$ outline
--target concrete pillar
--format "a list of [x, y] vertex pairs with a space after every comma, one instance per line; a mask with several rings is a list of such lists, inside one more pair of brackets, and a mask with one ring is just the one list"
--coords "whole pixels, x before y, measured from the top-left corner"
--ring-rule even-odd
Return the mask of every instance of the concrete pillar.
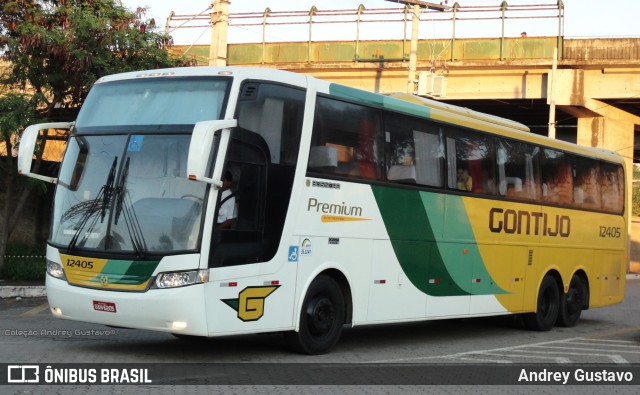
[[578, 119], [577, 126], [578, 130], [577, 137], [577, 144], [585, 146], [596, 147], [604, 147], [604, 124], [605, 120], [604, 117], [583, 117]]

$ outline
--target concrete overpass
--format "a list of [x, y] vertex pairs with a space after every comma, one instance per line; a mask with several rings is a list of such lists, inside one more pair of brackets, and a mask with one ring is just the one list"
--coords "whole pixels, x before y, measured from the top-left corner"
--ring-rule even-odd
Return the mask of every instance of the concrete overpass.
[[[533, 132], [546, 135], [548, 131], [551, 98], [555, 100], [557, 138], [584, 145], [612, 149], [627, 157], [630, 165], [634, 158], [640, 157], [640, 38], [599, 39], [561, 39], [553, 37], [533, 37], [425, 40], [419, 41], [417, 51], [417, 75], [438, 81], [428, 95], [440, 100], [520, 121], [530, 127]], [[374, 92], [385, 93], [406, 91], [409, 74], [408, 44], [405, 40], [391, 41], [365, 41], [297, 42], [242, 44], [227, 45], [227, 64], [277, 68], [301, 73]], [[188, 54], [195, 57], [200, 64], [208, 64], [209, 46], [191, 47]], [[553, 72], [553, 52], [559, 46], [557, 70]], [[415, 83], [416, 92], [425, 85]], [[554, 75], [555, 89], [550, 87]]]

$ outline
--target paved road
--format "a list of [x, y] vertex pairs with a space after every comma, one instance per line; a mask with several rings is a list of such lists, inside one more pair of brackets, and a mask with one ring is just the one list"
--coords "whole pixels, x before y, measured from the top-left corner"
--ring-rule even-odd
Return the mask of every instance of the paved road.
[[[585, 311], [576, 328], [555, 328], [549, 332], [532, 332], [515, 327], [509, 318], [466, 319], [355, 328], [345, 331], [337, 347], [330, 354], [312, 357], [292, 354], [285, 350], [280, 335], [254, 335], [211, 339], [194, 342], [180, 340], [168, 334], [136, 330], [108, 328], [104, 326], [53, 319], [44, 298], [0, 299], [0, 363], [47, 364], [76, 363], [230, 363], [239, 363], [251, 374], [251, 369], [267, 363], [319, 366], [349, 367], [355, 364], [396, 364], [400, 366], [420, 364], [465, 366], [470, 365], [482, 383], [483, 366], [523, 364], [540, 364], [540, 368], [559, 369], [569, 365], [571, 371], [581, 367], [603, 366], [610, 369], [633, 367], [639, 377], [640, 355], [640, 279], [629, 279], [623, 304]], [[253, 392], [260, 393], [341, 393], [348, 389], [348, 393], [382, 393], [434, 391], [438, 393], [475, 393], [479, 386], [400, 387], [396, 386], [311, 386], [285, 385], [280, 387], [258, 386], [241, 386], [215, 387], [217, 393], [233, 393]], [[10, 386], [10, 393], [46, 394], [71, 390], [80, 393], [116, 393], [122, 390], [134, 393], [173, 393], [172, 386], [123, 387], [45, 386]], [[611, 391], [602, 386], [542, 387], [543, 393], [599, 393]], [[491, 393], [540, 392], [540, 388], [525, 387], [494, 386], [485, 388]], [[637, 393], [637, 387], [616, 386], [610, 390], [616, 393]], [[203, 373], [194, 364], [193, 379], [202, 380], [199, 374], [210, 374], [206, 367]], [[203, 387], [180, 386], [182, 392], [199, 392]], [[396, 385], [400, 379], [391, 377], [390, 381]]]

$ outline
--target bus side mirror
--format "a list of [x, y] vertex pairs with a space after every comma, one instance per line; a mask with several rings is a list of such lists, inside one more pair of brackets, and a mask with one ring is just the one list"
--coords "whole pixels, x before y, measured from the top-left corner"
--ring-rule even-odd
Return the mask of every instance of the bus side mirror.
[[18, 173], [32, 178], [56, 184], [57, 178], [32, 173], [31, 169], [38, 139], [41, 131], [51, 129], [66, 130], [70, 130], [72, 123], [68, 122], [57, 122], [53, 123], [45, 123], [33, 125], [26, 128], [21, 137], [18, 152]]
[[[196, 123], [191, 139], [187, 164], [187, 175], [190, 180], [205, 182], [214, 185], [218, 187], [222, 187], [221, 177], [222, 169], [222, 161], [216, 160], [219, 152], [226, 152], [226, 148], [229, 140], [230, 128], [237, 127], [237, 120], [217, 120], [213, 121], [203, 121]], [[212, 159], [216, 161], [211, 178], [207, 177], [207, 171], [210, 167]], [[216, 132], [221, 131], [218, 138], [216, 140]]]

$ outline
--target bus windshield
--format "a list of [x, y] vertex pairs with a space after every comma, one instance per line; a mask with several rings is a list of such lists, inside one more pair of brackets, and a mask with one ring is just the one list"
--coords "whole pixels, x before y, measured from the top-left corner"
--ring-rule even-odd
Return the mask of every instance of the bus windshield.
[[77, 249], [119, 252], [140, 255], [150, 253], [163, 254], [180, 251], [192, 251], [198, 249], [201, 220], [206, 191], [206, 184], [189, 181], [186, 176], [186, 164], [190, 135], [142, 135], [128, 135], [75, 136], [70, 139], [60, 174], [59, 184], [56, 194], [51, 242], [71, 250]]
[[187, 159], [192, 130], [198, 121], [220, 119], [226, 103], [230, 78], [186, 78], [151, 78], [99, 83], [94, 86], [78, 117], [75, 132], [70, 138], [60, 172], [54, 207], [51, 243], [69, 251], [79, 250], [106, 251], [140, 256], [161, 255], [199, 250], [200, 244], [200, 231], [207, 188], [206, 184], [189, 181], [186, 173]]

